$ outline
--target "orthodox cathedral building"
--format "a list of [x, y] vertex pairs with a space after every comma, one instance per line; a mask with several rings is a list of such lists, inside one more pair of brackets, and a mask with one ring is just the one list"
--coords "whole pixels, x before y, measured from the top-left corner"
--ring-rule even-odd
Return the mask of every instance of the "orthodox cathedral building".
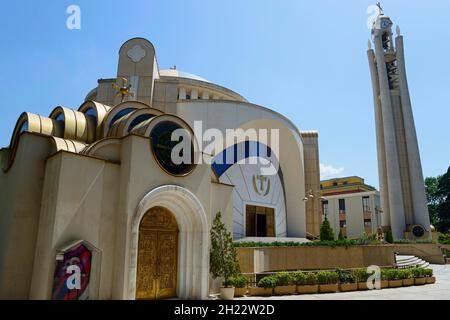
[[[313, 131], [301, 132], [290, 120], [268, 108], [253, 104], [237, 93], [197, 76], [172, 69], [159, 69], [154, 46], [146, 39], [136, 38], [125, 42], [120, 49], [117, 76], [110, 79], [101, 79], [79, 108], [56, 107], [46, 116], [25, 112], [18, 119], [9, 146], [0, 150], [0, 299], [125, 299], [206, 298], [210, 292], [209, 255], [211, 222], [220, 211], [235, 240], [250, 238], [317, 238], [320, 226], [318, 133]], [[80, 283], [68, 281], [75, 272], [81, 273]], [[185, 161], [175, 161], [174, 154], [181, 156]], [[189, 146], [177, 152], [180, 143]], [[242, 140], [236, 132], [245, 133]], [[262, 140], [260, 133], [269, 133]]]

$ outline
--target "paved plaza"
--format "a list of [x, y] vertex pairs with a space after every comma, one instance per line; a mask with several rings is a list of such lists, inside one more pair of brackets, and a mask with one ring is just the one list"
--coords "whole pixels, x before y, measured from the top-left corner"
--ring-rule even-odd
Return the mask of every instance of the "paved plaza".
[[264, 298], [260, 297], [248, 297], [237, 299], [235, 300], [450, 300], [450, 265], [431, 265], [430, 268], [432, 268], [437, 279], [436, 283], [431, 285], [387, 289], [366, 291], [359, 291], [344, 293], [322, 294], [281, 296]]

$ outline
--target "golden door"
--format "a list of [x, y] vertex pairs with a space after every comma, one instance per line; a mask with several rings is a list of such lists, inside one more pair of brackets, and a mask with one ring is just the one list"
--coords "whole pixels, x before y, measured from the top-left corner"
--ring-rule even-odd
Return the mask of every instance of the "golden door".
[[176, 296], [177, 272], [178, 236], [178, 228], [177, 223], [174, 217], [167, 209], [160, 207], [154, 207], [144, 217], [141, 222], [139, 230], [138, 260], [136, 286], [136, 299], [166, 299]]

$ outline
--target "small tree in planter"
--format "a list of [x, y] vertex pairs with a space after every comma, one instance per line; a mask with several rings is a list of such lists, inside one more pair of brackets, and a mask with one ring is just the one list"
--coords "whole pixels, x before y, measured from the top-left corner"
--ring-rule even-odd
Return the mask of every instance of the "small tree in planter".
[[397, 269], [389, 269], [385, 271], [385, 272], [389, 281], [389, 287], [392, 288], [402, 287], [403, 285], [402, 275], [401, 270]]
[[358, 290], [358, 285], [356, 282], [355, 278], [350, 272], [346, 272], [339, 269], [335, 271], [338, 273], [339, 279], [339, 290], [343, 292], [354, 291]]
[[368, 271], [364, 268], [359, 268], [361, 269], [356, 269], [352, 271], [353, 276], [354, 276], [356, 281], [358, 285], [358, 290], [368, 290], [367, 282], [369, 275], [367, 272]]
[[250, 288], [250, 292], [252, 296], [269, 296], [273, 294], [273, 290], [276, 286], [278, 281], [276, 277], [274, 276], [267, 276], [261, 279], [260, 279], [258, 283], [257, 282], [257, 287], [252, 287]]
[[277, 295], [287, 295], [294, 294], [296, 291], [296, 287], [294, 278], [290, 273], [286, 272], [280, 272], [275, 275], [276, 280], [277, 278], [277, 283], [275, 288], [274, 289], [274, 293]]
[[335, 240], [334, 237], [333, 229], [332, 229], [327, 217], [326, 215], [325, 218], [320, 228], [320, 240], [323, 241], [333, 241]]
[[219, 211], [214, 219], [211, 231], [210, 269], [210, 271], [214, 279], [223, 278], [223, 286], [221, 289], [221, 298], [227, 300], [233, 299], [234, 295], [234, 287], [232, 287], [231, 279], [240, 273], [239, 264], [237, 260], [237, 251], [233, 244], [231, 233], [226, 228], [226, 227], [222, 221], [222, 216]]
[[414, 275], [412, 271], [412, 269], [403, 269], [405, 270], [401, 270], [403, 286], [410, 286], [414, 285]]
[[242, 275], [239, 275], [232, 278], [231, 279], [231, 285], [235, 287], [234, 297], [240, 297], [244, 296], [247, 292], [247, 286], [248, 280], [246, 276]]
[[433, 275], [433, 270], [431, 269], [425, 269], [424, 272], [424, 274], [426, 278], [426, 283], [429, 284], [434, 284], [436, 281], [436, 279]]
[[337, 272], [322, 271], [317, 273], [317, 277], [319, 285], [319, 292], [324, 293], [328, 293], [337, 292], [339, 288], [338, 284], [339, 278], [339, 276]]
[[298, 271], [300, 272], [296, 272], [293, 276], [297, 285], [297, 293], [302, 294], [313, 294], [318, 292], [318, 288], [317, 277], [316, 273], [312, 272], [304, 272]]

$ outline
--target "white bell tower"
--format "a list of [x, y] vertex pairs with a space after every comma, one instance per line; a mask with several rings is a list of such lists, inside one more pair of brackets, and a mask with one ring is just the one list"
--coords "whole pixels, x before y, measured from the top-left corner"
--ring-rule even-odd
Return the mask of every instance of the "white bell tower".
[[372, 38], [369, 42], [368, 57], [372, 80], [374, 100], [379, 172], [382, 212], [382, 223], [384, 227], [391, 228], [394, 239], [427, 239], [431, 237], [430, 222], [425, 192], [425, 188], [418, 145], [407, 80], [404, 53], [403, 38], [397, 26], [395, 41], [392, 30], [393, 23], [390, 18], [384, 15], [382, 9], [372, 27]]

